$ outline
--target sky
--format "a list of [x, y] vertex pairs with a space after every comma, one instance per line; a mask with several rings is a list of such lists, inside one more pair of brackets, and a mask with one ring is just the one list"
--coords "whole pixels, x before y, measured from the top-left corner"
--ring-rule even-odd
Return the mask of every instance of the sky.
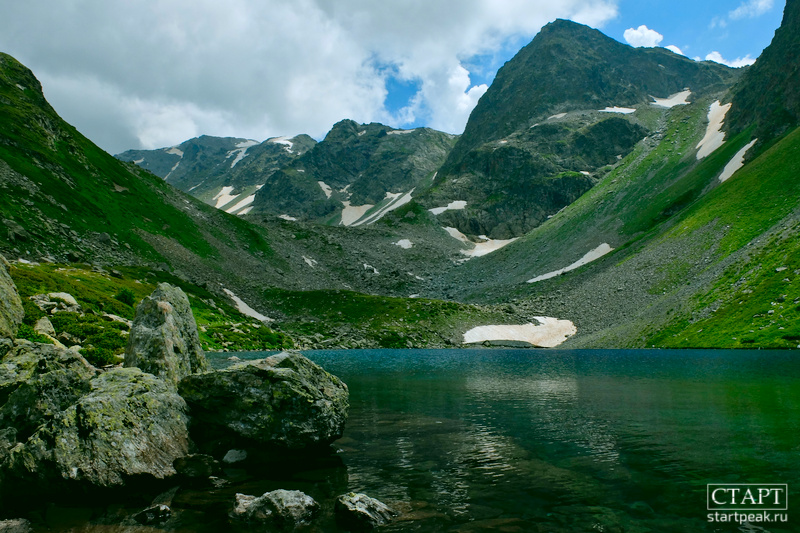
[[560, 17], [586, 24], [621, 42], [636, 46], [662, 46], [697, 60], [711, 60], [738, 67], [752, 63], [771, 40], [780, 23], [785, 2], [776, 0], [369, 0], [36, 0], [0, 0], [0, 49], [31, 68], [44, 87], [45, 96], [61, 116], [106, 151], [115, 154], [130, 149], [170, 147], [202, 134], [262, 140], [305, 133], [321, 140], [334, 123], [347, 118], [363, 123], [380, 122], [398, 128], [429, 127], [456, 134], [462, 132], [470, 113], [501, 67], [546, 24]]

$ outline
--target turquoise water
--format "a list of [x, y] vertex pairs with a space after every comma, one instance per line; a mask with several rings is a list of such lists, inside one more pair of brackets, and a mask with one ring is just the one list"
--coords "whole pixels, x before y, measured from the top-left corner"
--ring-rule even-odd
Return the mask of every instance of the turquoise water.
[[[224, 472], [229, 485], [212, 491], [182, 487], [172, 502], [174, 517], [162, 528], [171, 531], [229, 531], [227, 515], [236, 492], [258, 495], [278, 488], [304, 490], [323, 505], [324, 515], [308, 532], [337, 531], [331, 512], [334, 497], [348, 491], [366, 492], [402, 513], [386, 531], [617, 532], [766, 531], [778, 533], [800, 530], [800, 452], [800, 359], [797, 352], [742, 351], [397, 350], [315, 351], [303, 353], [348, 383], [352, 404], [346, 430], [330, 457], [293, 463], [247, 464]], [[787, 483], [790, 489], [788, 523], [736, 525], [708, 523], [706, 489], [708, 483]], [[143, 503], [128, 502], [97, 509], [51, 508], [35, 521], [36, 531], [154, 531], [120, 526]], [[208, 354], [213, 366], [224, 367], [232, 354]], [[265, 353], [239, 353], [241, 359], [264, 357]]]
[[[307, 356], [347, 382], [351, 391], [351, 411], [345, 435], [335, 445], [347, 470], [348, 490], [366, 492], [403, 512], [391, 530], [402, 531], [686, 531], [748, 531], [747, 527], [707, 522], [706, 483], [788, 483], [791, 496], [800, 488], [800, 360], [797, 353], [769, 351], [473, 350], [367, 350], [342, 352], [310, 351]], [[760, 524], [767, 531], [800, 531], [800, 507], [780, 526]]]

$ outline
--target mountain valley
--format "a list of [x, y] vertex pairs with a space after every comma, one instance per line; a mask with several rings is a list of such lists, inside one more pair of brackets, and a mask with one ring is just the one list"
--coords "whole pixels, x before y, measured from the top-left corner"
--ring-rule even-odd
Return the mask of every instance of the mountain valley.
[[551, 23], [500, 70], [460, 136], [423, 128], [408, 130], [342, 120], [319, 142], [306, 135], [263, 140], [203, 136], [157, 150], [130, 150], [112, 158], [62, 120], [46, 100], [33, 73], [8, 55], [0, 55], [0, 187], [2, 191], [0, 252], [14, 262], [11, 271], [25, 296], [58, 288], [59, 269], [78, 269], [111, 292], [127, 287], [140, 297], [161, 277], [182, 286], [226, 342], [204, 337], [207, 349], [243, 348], [234, 332], [268, 327], [283, 335], [281, 347], [449, 347], [470, 344], [537, 345], [520, 337], [466, 338], [474, 327], [495, 325], [545, 327], [551, 318], [575, 325], [558, 343], [564, 347], [631, 347], [794, 348], [800, 346], [800, 202], [797, 68], [800, 4], [790, 1], [774, 41], [752, 68], [736, 69], [683, 57], [664, 49], [632, 48], [569, 20]]

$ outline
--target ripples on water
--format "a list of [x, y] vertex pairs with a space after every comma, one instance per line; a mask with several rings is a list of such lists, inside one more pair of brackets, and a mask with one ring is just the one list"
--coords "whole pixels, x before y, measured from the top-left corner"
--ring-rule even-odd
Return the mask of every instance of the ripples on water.
[[[330, 514], [333, 497], [347, 491], [365, 492], [402, 512], [387, 531], [629, 532], [800, 531], [800, 508], [789, 516], [795, 520], [779, 527], [712, 526], [706, 522], [706, 483], [789, 483], [791, 506], [800, 482], [800, 363], [794, 352], [490, 350], [306, 351], [307, 356], [344, 380], [351, 390], [351, 410], [344, 437], [335, 443], [336, 456], [297, 468], [233, 469], [227, 472], [234, 485], [217, 493], [181, 491], [174, 504], [182, 517], [173, 524], [172, 531], [215, 531], [228, 528], [226, 514], [236, 492], [258, 494], [279, 488], [303, 490], [323, 503], [325, 517], [308, 531], [337, 531]], [[226, 366], [228, 354], [209, 354], [217, 367]], [[122, 531], [111, 527], [87, 526], [74, 531]], [[243, 359], [263, 357], [264, 353], [236, 354]]]
[[737, 482], [791, 483], [800, 479], [800, 386], [800, 366], [793, 352], [605, 351], [546, 351], [480, 350], [472, 351], [418, 351], [312, 352], [307, 355], [346, 380], [351, 390], [352, 411], [345, 437], [339, 444], [352, 489], [367, 492], [404, 510], [394, 530], [445, 531], [737, 531], [706, 523], [706, 483]]

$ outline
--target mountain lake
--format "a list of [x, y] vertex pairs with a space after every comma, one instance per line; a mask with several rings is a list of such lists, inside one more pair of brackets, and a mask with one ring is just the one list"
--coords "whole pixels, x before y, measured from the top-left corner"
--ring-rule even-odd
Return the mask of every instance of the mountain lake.
[[[215, 490], [181, 488], [172, 500], [173, 517], [163, 528], [170, 531], [232, 531], [227, 516], [237, 492], [256, 495], [279, 488], [302, 490], [313, 497], [324, 507], [321, 519], [303, 531], [340, 531], [333, 520], [333, 503], [337, 495], [354, 490], [379, 499], [400, 513], [397, 519], [380, 531], [625, 532], [800, 532], [800, 504], [795, 504], [800, 484], [800, 360], [796, 351], [670, 350], [560, 350], [471, 349], [467, 350], [386, 350], [308, 351], [302, 353], [349, 384], [351, 408], [345, 432], [327, 458], [234, 464], [224, 471], [231, 484]], [[120, 526], [117, 518], [135, 512], [133, 503], [90, 510], [53, 506], [32, 522], [42, 530], [105, 531], [154, 531]], [[777, 522], [720, 522], [709, 522], [745, 509], [762, 514], [768, 501], [727, 501], [733, 489], [765, 488], [789, 510], [768, 511]], [[265, 352], [207, 353], [212, 365], [220, 369], [232, 363], [228, 358], [253, 359], [267, 356]], [[727, 505], [738, 506], [736, 511], [719, 511]]]

